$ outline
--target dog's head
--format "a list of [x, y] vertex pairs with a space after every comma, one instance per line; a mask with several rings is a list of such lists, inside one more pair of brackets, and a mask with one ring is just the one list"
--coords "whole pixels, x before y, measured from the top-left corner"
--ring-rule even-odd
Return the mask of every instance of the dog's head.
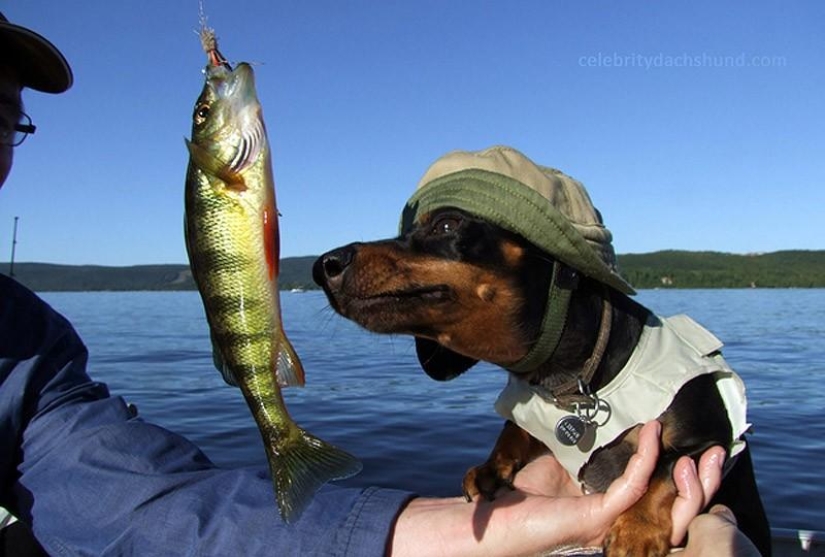
[[333, 309], [373, 332], [410, 334], [416, 337], [417, 354], [423, 368], [435, 379], [449, 379], [461, 373], [480, 360], [507, 366], [522, 359], [537, 336], [542, 317], [554, 260], [518, 235], [457, 209], [445, 207], [425, 216], [398, 238], [376, 242], [350, 244], [322, 255], [314, 264], [313, 278], [324, 290]]
[[338, 312], [374, 332], [411, 334], [416, 337], [418, 355], [425, 370], [433, 377], [445, 379], [461, 373], [480, 359], [520, 372], [529, 371], [549, 359], [564, 328], [570, 296], [579, 274], [628, 294], [633, 290], [617, 273], [610, 234], [581, 184], [556, 170], [538, 166], [513, 149], [496, 147], [477, 153], [454, 152], [442, 158], [430, 168], [402, 214], [400, 237], [391, 240], [347, 245], [323, 255], [315, 264], [314, 277]]

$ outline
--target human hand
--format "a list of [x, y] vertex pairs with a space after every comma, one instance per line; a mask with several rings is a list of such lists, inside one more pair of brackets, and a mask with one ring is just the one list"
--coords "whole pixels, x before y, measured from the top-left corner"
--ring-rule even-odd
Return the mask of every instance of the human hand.
[[[678, 460], [674, 467], [673, 476], [678, 492], [672, 511], [673, 529], [670, 543], [675, 547], [683, 542], [690, 524], [706, 506], [721, 485], [722, 469], [726, 454], [722, 447], [714, 446], [703, 453], [698, 465], [689, 457], [685, 456]], [[515, 477], [514, 485], [517, 490], [550, 497], [563, 497], [583, 495], [579, 483], [572, 478], [552, 455], [548, 453], [525, 466]]]
[[[614, 521], [642, 497], [646, 491], [659, 454], [661, 423], [652, 420], [639, 431], [637, 452], [630, 459], [623, 475], [614, 481], [606, 492], [583, 496], [579, 486], [553, 457], [544, 455], [527, 465], [515, 476], [515, 490], [502, 492], [494, 501], [477, 500], [467, 504], [463, 498], [420, 498], [412, 500], [398, 517], [389, 550], [392, 556], [422, 554], [421, 539], [428, 540], [425, 553], [435, 556], [512, 555], [528, 555], [559, 548], [600, 546]], [[681, 458], [674, 467], [674, 479], [679, 493], [671, 511], [674, 525], [672, 544], [680, 543], [690, 527], [691, 541], [687, 550], [696, 551], [691, 557], [701, 556], [715, 541], [706, 519], [694, 519], [721, 484], [721, 468], [725, 452], [719, 447], [714, 447], [703, 453], [698, 466], [688, 457]]]
[[714, 446], [704, 452], [699, 461], [698, 467], [692, 458], [684, 456], [679, 459], [674, 467], [673, 476], [678, 492], [672, 511], [673, 528], [671, 538], [671, 545], [676, 546], [682, 543], [690, 525], [701, 511], [706, 507], [721, 484], [722, 476], [722, 467], [727, 453], [722, 447]]
[[[524, 468], [516, 477], [516, 490], [503, 493], [493, 501], [478, 499], [469, 504], [462, 498], [420, 498], [412, 500], [397, 518], [389, 549], [391, 555], [473, 556], [478, 555], [528, 555], [554, 548], [590, 546], [598, 546], [617, 517], [640, 499], [646, 490], [658, 457], [661, 423], [654, 421], [645, 425], [640, 432], [637, 452], [631, 458], [623, 475], [613, 482], [606, 492], [582, 496], [579, 488], [552, 458], [542, 457]], [[422, 540], [426, 540], [426, 548], [422, 548]]]
[[684, 551], [681, 555], [685, 557], [711, 557], [721, 555], [729, 555], [737, 557], [760, 557], [760, 553], [753, 544], [737, 527], [735, 516], [728, 508], [722, 505], [714, 505], [707, 514], [700, 515], [690, 522], [688, 529], [688, 543]]
[[[572, 497], [584, 495], [580, 483], [574, 480], [559, 462], [549, 451], [525, 465], [515, 476], [513, 483], [513, 488], [522, 492], [549, 497]], [[511, 490], [510, 488], [502, 488], [497, 494], [498, 498]]]
[[[678, 546], [684, 539], [690, 524], [705, 507], [719, 488], [722, 477], [722, 467], [726, 454], [722, 447], [714, 446], [703, 453], [698, 465], [691, 458], [686, 456], [679, 459], [674, 467], [673, 476], [678, 492], [672, 511], [673, 529], [671, 540], [672, 546]], [[517, 490], [549, 497], [568, 497], [583, 495], [579, 483], [572, 478], [552, 455], [548, 453], [525, 466], [515, 477], [514, 485]]]

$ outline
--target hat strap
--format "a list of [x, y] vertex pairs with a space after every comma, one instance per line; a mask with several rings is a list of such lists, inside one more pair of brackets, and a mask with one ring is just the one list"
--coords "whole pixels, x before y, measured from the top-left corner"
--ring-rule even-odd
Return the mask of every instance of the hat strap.
[[565, 327], [572, 292], [578, 285], [578, 273], [572, 268], [558, 260], [554, 264], [552, 278], [539, 338], [526, 356], [506, 369], [518, 373], [523, 373], [535, 370], [539, 366], [550, 359], [558, 346]]

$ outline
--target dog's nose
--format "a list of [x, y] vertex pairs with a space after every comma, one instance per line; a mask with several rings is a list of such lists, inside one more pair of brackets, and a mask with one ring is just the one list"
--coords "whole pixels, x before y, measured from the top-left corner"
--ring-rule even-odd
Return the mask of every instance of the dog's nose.
[[319, 286], [323, 286], [331, 280], [340, 276], [350, 264], [354, 256], [355, 250], [354, 243], [343, 247], [338, 248], [320, 256], [313, 265], [313, 279]]

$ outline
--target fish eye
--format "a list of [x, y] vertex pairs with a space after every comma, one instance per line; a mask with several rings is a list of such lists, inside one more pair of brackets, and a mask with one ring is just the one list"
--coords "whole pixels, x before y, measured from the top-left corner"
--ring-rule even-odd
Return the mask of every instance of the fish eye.
[[194, 115], [194, 119], [196, 124], [200, 124], [204, 122], [208, 118], [210, 111], [210, 105], [207, 103], [199, 103], [195, 108]]

